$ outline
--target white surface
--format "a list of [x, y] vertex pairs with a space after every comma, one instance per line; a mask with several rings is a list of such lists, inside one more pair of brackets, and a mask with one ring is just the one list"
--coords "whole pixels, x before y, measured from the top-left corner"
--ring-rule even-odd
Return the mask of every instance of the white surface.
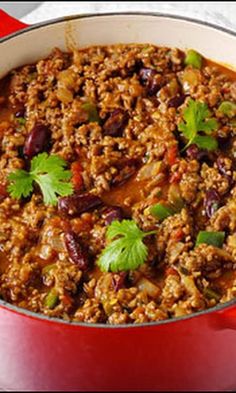
[[34, 23], [55, 18], [66, 15], [85, 13], [97, 13], [112, 12], [116, 11], [120, 12], [125, 11], [141, 11], [162, 12], [179, 15], [186, 16], [220, 25], [227, 28], [232, 29], [236, 31], [236, 2], [229, 2], [225, 1], [215, 2], [164, 2], [160, 1], [146, 2], [89, 2], [76, 1], [74, 2], [68, 1], [58, 2], [44, 2], [34, 11], [21, 19], [28, 23]]
[[17, 2], [19, 3], [13, 2], [0, 2], [0, 8], [2, 9], [11, 15], [19, 19], [20, 18], [22, 18], [28, 14], [36, 9], [42, 2]]

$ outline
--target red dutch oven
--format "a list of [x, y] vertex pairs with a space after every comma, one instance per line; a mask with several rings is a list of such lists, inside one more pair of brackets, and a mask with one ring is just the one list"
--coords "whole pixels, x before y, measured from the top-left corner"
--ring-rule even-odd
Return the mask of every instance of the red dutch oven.
[[[202, 312], [171, 320], [133, 326], [110, 326], [99, 324], [71, 323], [35, 314], [0, 301], [0, 389], [23, 391], [57, 390], [62, 391], [108, 391], [131, 390], [168, 391], [236, 390], [236, 300], [235, 300]], [[0, 41], [0, 62], [1, 76], [14, 67], [37, 60], [47, 55], [53, 47], [67, 48], [74, 45], [80, 46], [124, 42], [151, 42], [160, 45], [195, 48], [206, 56], [215, 60], [233, 64], [236, 47], [236, 38], [234, 33], [208, 25], [185, 19], [165, 15], [139, 14], [120, 14], [81, 16], [75, 16], [29, 27], [0, 11], [0, 36], [7, 36]]]

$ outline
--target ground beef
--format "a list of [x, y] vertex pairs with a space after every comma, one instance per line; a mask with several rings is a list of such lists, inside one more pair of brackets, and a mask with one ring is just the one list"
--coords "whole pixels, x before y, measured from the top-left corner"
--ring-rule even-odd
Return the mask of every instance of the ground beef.
[[231, 268], [233, 261], [232, 256], [225, 251], [216, 247], [210, 245], [204, 244], [200, 244], [195, 251], [194, 249], [188, 253], [183, 253], [180, 258], [180, 266], [184, 267], [189, 273], [202, 271], [206, 273], [209, 272], [215, 271], [224, 267], [224, 264], [228, 264]]
[[[122, 324], [152, 322], [191, 314], [228, 301], [236, 297], [236, 214], [235, 117], [222, 112], [219, 107], [223, 101], [231, 101], [235, 106], [236, 94], [235, 74], [205, 58], [200, 70], [184, 63], [185, 53], [175, 48], [157, 47], [153, 45], [122, 44], [110, 46], [96, 46], [65, 53], [55, 48], [49, 57], [11, 71], [1, 82], [0, 118], [0, 298], [22, 308], [69, 321], [93, 323]], [[42, 151], [59, 156], [66, 161], [71, 172], [74, 193], [53, 206], [46, 205], [39, 187], [35, 186], [31, 195], [18, 199], [12, 198], [7, 190], [9, 183], [9, 174], [18, 169], [29, 171], [31, 159]], [[134, 270], [122, 271], [102, 271], [96, 262], [107, 245], [107, 228], [115, 220], [121, 222], [125, 219], [133, 220], [141, 230], [153, 232], [143, 240], [147, 253], [144, 263]], [[209, 151], [193, 143], [187, 146], [187, 141], [179, 128], [190, 99], [206, 104], [218, 125], [212, 134], [218, 142], [218, 148]], [[224, 231], [223, 245], [204, 244], [195, 245], [199, 231], [217, 232]], [[150, 212], [156, 203], [169, 208], [171, 212], [164, 219]]]

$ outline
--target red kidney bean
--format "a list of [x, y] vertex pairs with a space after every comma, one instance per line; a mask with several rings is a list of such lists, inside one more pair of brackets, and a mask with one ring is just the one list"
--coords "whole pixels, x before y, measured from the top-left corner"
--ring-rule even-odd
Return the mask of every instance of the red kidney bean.
[[116, 137], [121, 136], [128, 122], [129, 117], [128, 116], [127, 112], [121, 109], [115, 109], [110, 115], [109, 117], [104, 124], [103, 127], [105, 134], [111, 136]]
[[206, 194], [204, 201], [204, 206], [206, 213], [207, 217], [209, 218], [219, 209], [220, 205], [220, 196], [218, 192], [214, 189], [211, 189], [207, 191]]
[[141, 67], [143, 67], [143, 64], [141, 60], [140, 59], [136, 59], [134, 63], [134, 64], [131, 65], [125, 68], [125, 69], [121, 71], [121, 75], [124, 74], [124, 76], [131, 76], [135, 73], [138, 73]]
[[172, 98], [168, 101], [168, 107], [178, 108], [179, 106], [183, 104], [186, 98], [186, 95], [180, 95], [176, 96]]
[[191, 159], [198, 159], [199, 157], [200, 150], [196, 144], [192, 144], [187, 148], [186, 153], [187, 157]]
[[26, 139], [24, 147], [24, 156], [29, 159], [41, 152], [42, 152], [46, 149], [50, 135], [50, 133], [49, 129], [46, 125], [40, 124], [36, 124], [32, 129]]
[[70, 258], [74, 264], [78, 265], [78, 267], [82, 270], [86, 270], [89, 266], [89, 262], [88, 257], [84, 250], [82, 248], [79, 242], [79, 238], [78, 238], [77, 234], [72, 231], [67, 231], [64, 235], [65, 244]]
[[24, 118], [25, 114], [25, 108], [23, 107], [19, 109], [18, 109], [16, 113], [15, 114], [16, 119], [17, 118], [22, 118], [20, 117]]
[[187, 157], [191, 159], [195, 159], [199, 161], [203, 159], [204, 158], [209, 158], [209, 152], [207, 150], [201, 149], [195, 144], [192, 144], [187, 148], [186, 153]]
[[157, 71], [151, 68], [146, 68], [144, 67], [140, 69], [139, 74], [140, 81], [142, 85], [146, 87], [147, 93], [147, 94], [151, 96], [155, 94], [160, 90], [161, 86], [160, 82], [156, 80], [155, 76], [158, 74]]
[[125, 283], [127, 276], [127, 272], [119, 272], [121, 273], [113, 274], [112, 279], [112, 284], [115, 291], [116, 292], [120, 289], [124, 287], [125, 287]]
[[5, 186], [1, 184], [0, 185], [0, 202], [1, 202], [8, 196], [8, 192], [7, 191], [6, 186]]
[[153, 78], [157, 73], [157, 71], [151, 68], [142, 67], [139, 72], [139, 75], [141, 83], [145, 85], [149, 82], [150, 78]]
[[106, 225], [108, 225], [112, 223], [112, 221], [116, 220], [121, 221], [123, 216], [123, 213], [121, 208], [117, 206], [110, 206], [112, 207], [107, 207], [103, 212], [103, 217]]
[[63, 215], [70, 216], [72, 217], [77, 216], [91, 209], [93, 209], [101, 205], [102, 204], [102, 200], [98, 197], [94, 195], [87, 193], [85, 194], [75, 194], [71, 196], [66, 197], [62, 197], [59, 199], [58, 206], [59, 212], [63, 214]]

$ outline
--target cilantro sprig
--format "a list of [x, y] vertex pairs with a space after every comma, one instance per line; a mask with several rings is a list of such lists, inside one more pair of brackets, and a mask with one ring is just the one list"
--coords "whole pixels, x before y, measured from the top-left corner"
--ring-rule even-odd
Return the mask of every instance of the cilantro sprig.
[[109, 243], [102, 252], [97, 262], [102, 271], [108, 272], [109, 271], [116, 272], [123, 271], [134, 270], [144, 263], [147, 258], [148, 252], [147, 246], [143, 243], [143, 239], [147, 236], [156, 233], [155, 231], [145, 232], [139, 229], [134, 220], [124, 220], [120, 221], [113, 221], [108, 228], [106, 234], [106, 238]]
[[71, 172], [64, 169], [67, 165], [66, 161], [56, 155], [49, 156], [47, 153], [41, 153], [34, 157], [31, 162], [30, 172], [20, 169], [19, 169], [9, 174], [8, 179], [9, 183], [8, 190], [12, 198], [19, 199], [23, 197], [27, 197], [32, 193], [35, 183], [39, 186], [42, 192], [45, 205], [57, 205], [58, 196], [67, 196], [73, 194], [73, 187], [70, 181], [71, 177]]
[[206, 103], [204, 103], [190, 99], [187, 106], [183, 112], [183, 116], [184, 122], [181, 122], [178, 127], [179, 131], [181, 131], [184, 136], [188, 141], [188, 142], [184, 148], [184, 150], [191, 144], [196, 144], [200, 148], [209, 150], [213, 150], [217, 149], [218, 145], [217, 139], [211, 135], [212, 131], [217, 130], [219, 126], [217, 120], [211, 117], [211, 113]]

